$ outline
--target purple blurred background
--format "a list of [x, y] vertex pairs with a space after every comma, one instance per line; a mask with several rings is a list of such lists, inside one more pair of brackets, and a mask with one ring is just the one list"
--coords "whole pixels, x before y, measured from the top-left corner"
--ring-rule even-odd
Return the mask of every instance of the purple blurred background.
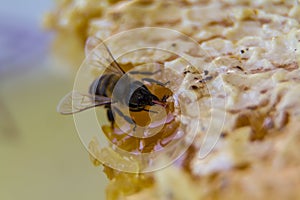
[[44, 13], [52, 7], [54, 3], [50, 0], [35, 1], [31, 0], [27, 1], [15, 0], [10, 1], [2, 1], [0, 9], [0, 78], [7, 75], [12, 72], [17, 73], [26, 69], [34, 66], [34, 64], [42, 59], [46, 54], [48, 43], [49, 45], [50, 33], [47, 34], [41, 30], [42, 24], [41, 20]]

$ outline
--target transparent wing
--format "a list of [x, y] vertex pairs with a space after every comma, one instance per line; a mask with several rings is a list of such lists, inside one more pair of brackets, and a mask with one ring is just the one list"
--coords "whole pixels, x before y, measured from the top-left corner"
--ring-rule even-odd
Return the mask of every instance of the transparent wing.
[[93, 107], [104, 105], [111, 104], [111, 99], [107, 97], [100, 96], [84, 95], [78, 92], [74, 91], [73, 91], [69, 93], [68, 93], [59, 103], [57, 107], [57, 111], [62, 114], [72, 114], [80, 112]]
[[124, 71], [116, 61], [113, 56], [106, 44], [100, 39], [95, 37], [89, 37], [87, 41], [85, 50], [88, 64], [92, 66], [93, 67], [99, 68], [105, 70], [108, 72], [122, 75], [125, 73]]

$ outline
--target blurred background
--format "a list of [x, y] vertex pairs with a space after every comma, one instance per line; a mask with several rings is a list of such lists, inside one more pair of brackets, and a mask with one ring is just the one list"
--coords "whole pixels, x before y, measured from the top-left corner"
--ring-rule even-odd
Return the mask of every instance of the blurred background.
[[107, 181], [101, 168], [92, 166], [88, 153], [81, 143], [76, 131], [72, 116], [62, 116], [56, 112], [56, 105], [63, 96], [72, 89], [75, 72], [67, 69], [63, 63], [56, 60], [49, 52], [53, 34], [42, 29], [42, 19], [45, 12], [51, 10], [54, 6], [53, 0], [13, 0], [1, 2], [0, 13], [0, 199], [6, 200], [65, 199], [79, 200], [86, 199], [105, 199], [104, 189]]

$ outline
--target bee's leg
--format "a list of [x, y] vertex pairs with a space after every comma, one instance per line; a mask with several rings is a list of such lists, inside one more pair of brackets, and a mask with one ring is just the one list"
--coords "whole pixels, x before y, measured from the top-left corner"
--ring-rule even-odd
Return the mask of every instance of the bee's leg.
[[161, 101], [163, 102], [167, 102], [166, 101], [169, 97], [169, 95], [164, 95]]
[[132, 118], [128, 116], [123, 114], [118, 108], [114, 107], [114, 109], [118, 114], [118, 115], [122, 117], [129, 123], [133, 125], [134, 125], [133, 131], [135, 131], [136, 127], [136, 123], [135, 122]]
[[157, 111], [154, 111], [143, 108], [140, 108], [136, 109], [130, 108], [131, 113], [132, 112], [136, 112], [145, 111], [147, 112], [158, 113]]
[[115, 122], [114, 118], [113, 113], [110, 107], [109, 109], [108, 107], [107, 111], [107, 115], [108, 119], [111, 123], [111, 128], [114, 129], [114, 120]]
[[148, 75], [149, 76], [154, 75], [162, 71], [162, 70], [159, 69], [159, 70], [153, 72], [147, 71], [130, 71], [129, 74], [133, 75], [137, 74], [142, 75]]
[[[136, 75], [136, 74], [149, 76], [154, 75], [162, 71], [160, 68], [159, 70], [153, 71], [155, 72], [143, 71], [130, 71], [129, 73], [132, 75]], [[157, 84], [163, 86], [167, 85], [170, 81], [166, 82], [167, 83], [162, 83], [162, 82], [149, 78], [142, 78], [142, 81], [144, 81]]]
[[168, 81], [165, 83], [163, 83], [159, 81], [149, 78], [143, 78], [142, 81], [144, 81], [157, 84], [158, 85], [165, 86], [171, 82], [169, 81]]
[[156, 111], [149, 110], [144, 108], [143, 111], [155, 113], [159, 113]]

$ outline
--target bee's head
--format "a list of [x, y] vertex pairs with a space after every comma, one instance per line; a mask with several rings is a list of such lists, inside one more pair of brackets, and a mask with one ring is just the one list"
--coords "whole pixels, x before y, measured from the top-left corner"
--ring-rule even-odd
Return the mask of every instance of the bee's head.
[[140, 87], [136, 89], [130, 98], [130, 100], [129, 102], [131, 106], [136, 107], [143, 107], [148, 105], [151, 106], [158, 103], [155, 102], [159, 102], [159, 98], [157, 97], [148, 90], [143, 87]]

